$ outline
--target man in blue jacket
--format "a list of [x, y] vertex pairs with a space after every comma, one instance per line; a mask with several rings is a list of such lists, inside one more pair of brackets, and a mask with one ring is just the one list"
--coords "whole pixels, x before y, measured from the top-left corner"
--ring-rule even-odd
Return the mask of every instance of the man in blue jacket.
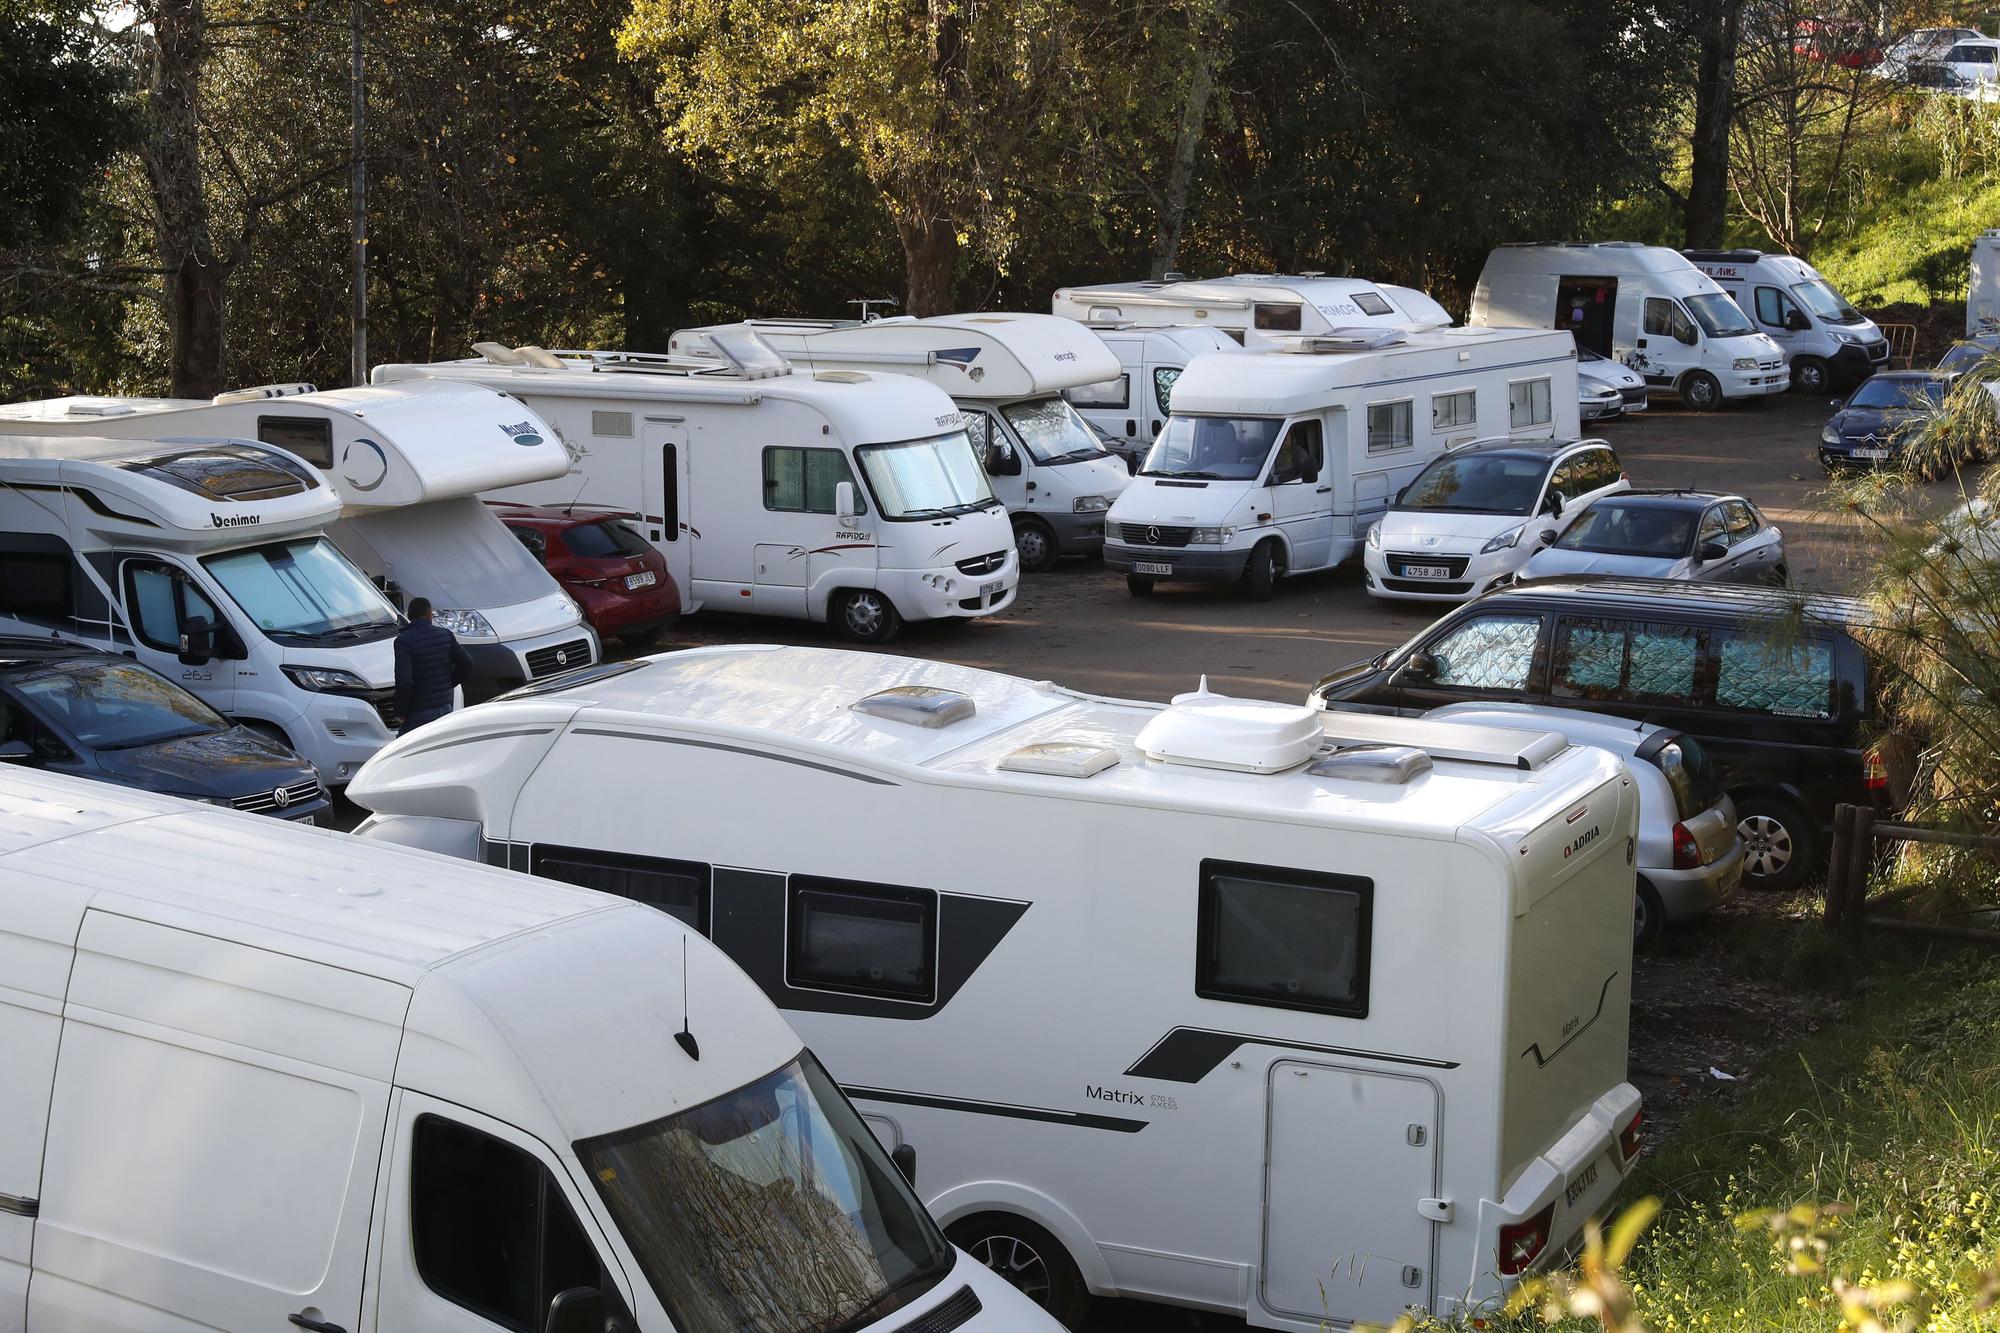
[[408, 604], [408, 622], [399, 632], [395, 641], [395, 711], [403, 720], [398, 734], [406, 734], [453, 711], [455, 687], [471, 675], [472, 663], [451, 632], [432, 623], [433, 608], [428, 598], [416, 597]]

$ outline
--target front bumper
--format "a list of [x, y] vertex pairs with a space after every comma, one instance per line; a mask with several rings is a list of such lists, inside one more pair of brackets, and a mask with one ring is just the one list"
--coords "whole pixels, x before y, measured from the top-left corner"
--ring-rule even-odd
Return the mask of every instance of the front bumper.
[[1786, 393], [1790, 386], [1790, 373], [1788, 364], [1781, 362], [1775, 368], [1763, 367], [1753, 371], [1731, 371], [1718, 376], [1725, 399], [1762, 397]]
[[[1408, 552], [1366, 547], [1363, 562], [1366, 591], [1375, 598], [1452, 603], [1467, 601], [1513, 581], [1536, 547], [1525, 549], [1518, 546], [1480, 555], [1449, 551]], [[1402, 572], [1406, 564], [1443, 566], [1449, 572], [1445, 578], [1409, 577]]]
[[[1134, 546], [1107, 539], [1103, 547], [1103, 559], [1108, 568], [1131, 575], [1162, 580], [1231, 583], [1242, 578], [1250, 553], [1249, 548], [1237, 549], [1203, 545], [1168, 548]], [[1142, 564], [1153, 568], [1139, 569]]]
[[392, 687], [360, 692], [324, 691], [315, 696], [316, 703], [299, 717], [287, 721], [285, 729], [294, 749], [317, 769], [321, 783], [329, 789], [344, 786], [373, 754], [395, 737], [399, 721], [394, 712]]
[[953, 566], [915, 570], [877, 570], [876, 587], [887, 594], [905, 620], [975, 618], [996, 614], [1010, 606], [1018, 591], [1020, 572], [1018, 557], [1010, 545], [1002, 563], [995, 569], [971, 575]]
[[1666, 921], [1677, 924], [1699, 918], [1719, 903], [1733, 897], [1740, 888], [1746, 849], [1740, 839], [1733, 844], [1730, 852], [1707, 866], [1687, 870], [1665, 869], [1641, 866], [1639, 871], [1658, 893]]
[[[1837, 446], [1821, 443], [1818, 448], [1818, 458], [1823, 468], [1830, 472], [1848, 468], [1875, 469], [1894, 466], [1898, 451], [1894, 446], [1856, 439]], [[1879, 458], [1859, 456], [1858, 450], [1883, 451], [1886, 457]]]
[[1587, 398], [1579, 400], [1579, 414], [1582, 421], [1611, 420], [1623, 415], [1625, 407], [1622, 397], [1615, 396], [1607, 398]]
[[1054, 534], [1059, 555], [1093, 556], [1099, 554], [1105, 545], [1107, 510], [1099, 510], [1085, 513], [1069, 512], [1036, 512], [1036, 516], [1046, 522]]
[[1877, 371], [1887, 369], [1889, 360], [1889, 348], [1886, 340], [1877, 343], [1857, 345], [1845, 344], [1827, 360], [1830, 376], [1834, 382], [1843, 386], [1857, 384]]

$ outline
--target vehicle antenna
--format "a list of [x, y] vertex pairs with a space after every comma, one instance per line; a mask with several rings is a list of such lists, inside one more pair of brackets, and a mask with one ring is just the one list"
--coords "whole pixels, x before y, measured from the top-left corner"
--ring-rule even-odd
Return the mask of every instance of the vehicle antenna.
[[688, 976], [687, 972], [688, 952], [687, 936], [683, 934], [683, 1029], [675, 1035], [676, 1042], [688, 1055], [691, 1059], [698, 1061], [700, 1057], [699, 1046], [689, 1027], [688, 1012]]
[[576, 493], [562, 511], [565, 517], [572, 517], [574, 507], [580, 500], [584, 490], [588, 483], [588, 475], [581, 479]]

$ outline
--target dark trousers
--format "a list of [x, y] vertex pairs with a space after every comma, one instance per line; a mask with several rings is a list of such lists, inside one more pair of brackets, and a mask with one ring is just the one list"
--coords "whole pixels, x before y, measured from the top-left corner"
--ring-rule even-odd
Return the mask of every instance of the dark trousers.
[[422, 726], [448, 715], [451, 709], [433, 709], [418, 711], [405, 718], [397, 734], [404, 735]]

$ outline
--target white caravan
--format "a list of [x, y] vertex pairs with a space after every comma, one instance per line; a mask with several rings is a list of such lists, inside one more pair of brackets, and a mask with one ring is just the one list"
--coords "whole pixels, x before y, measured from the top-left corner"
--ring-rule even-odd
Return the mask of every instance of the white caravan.
[[1715, 251], [1685, 250], [1681, 253], [1732, 297], [1751, 322], [1785, 352], [1793, 389], [1812, 395], [1848, 388], [1889, 365], [1889, 348], [1885, 335], [1807, 262], [1794, 256], [1747, 250]]
[[885, 642], [907, 620], [980, 617], [1004, 610], [1014, 599], [1020, 574], [1009, 523], [968, 441], [959, 410], [941, 390], [908, 376], [847, 372], [799, 373], [755, 338], [720, 336], [729, 357], [700, 360], [615, 352], [553, 352], [486, 345], [477, 360], [375, 367], [375, 384], [439, 379], [481, 385], [519, 397], [552, 425], [572, 457], [568, 476], [491, 492], [488, 498], [544, 504], [603, 506], [640, 514], [640, 529], [664, 556], [686, 614], [708, 608], [827, 622], [853, 642]]
[[1217, 353], [1196, 358], [1174, 386], [1174, 411], [1130, 487], [1112, 509], [1104, 557], [1107, 566], [1126, 573], [1132, 593], [1144, 596], [1163, 580], [1241, 582], [1252, 599], [1268, 598], [1281, 576], [1333, 567], [1352, 557], [1398, 491], [1447, 448], [1492, 434], [1530, 440], [1573, 437], [1579, 428], [1575, 347], [1568, 335], [1539, 330], [1462, 328], [1413, 332], [1381, 329], [1288, 340], [1270, 351]]
[[0, 1168], [0, 1333], [118, 1333], [169, 1328], [384, 1333], [588, 1333], [755, 1328], [966, 1329], [976, 1333], [1058, 1333], [1046, 1316], [946, 1240], [849, 1103], [769, 1001], [718, 949], [664, 914], [598, 893], [96, 783], [0, 772]]
[[1359, 327], [1419, 330], [1450, 326], [1452, 317], [1433, 299], [1419, 290], [1357, 278], [1307, 274], [1238, 274], [1193, 281], [1171, 274], [1160, 280], [1084, 285], [1059, 289], [1052, 298], [1053, 313], [1088, 324], [1201, 325], [1221, 329], [1239, 343], [1255, 344], [1260, 336], [1323, 335]]
[[417, 595], [433, 602], [435, 622], [456, 634], [475, 666], [465, 692], [475, 700], [598, 659], [598, 643], [575, 604], [540, 564], [477, 498], [482, 490], [566, 475], [569, 457], [547, 426], [519, 402], [478, 387], [421, 385], [317, 391], [300, 383], [232, 391], [212, 400], [76, 397], [0, 406], [0, 433], [119, 437], [133, 439], [240, 438], [279, 446], [318, 468], [336, 488], [343, 508], [326, 535], [400, 606]]
[[1471, 325], [1549, 328], [1572, 332], [1578, 345], [1621, 362], [1642, 375], [1651, 390], [1676, 394], [1694, 411], [1713, 411], [1725, 401], [1784, 393], [1790, 382], [1783, 350], [1770, 338], [1757, 332], [1745, 314], [1716, 283], [1673, 249], [1627, 242], [1575, 244], [1508, 244], [1491, 251], [1474, 292], [1469, 321]]
[[1118, 376], [1065, 390], [1065, 395], [1083, 418], [1107, 437], [1107, 446], [1135, 472], [1171, 412], [1171, 390], [1194, 357], [1211, 352], [1238, 350], [1238, 344], [1220, 329], [1207, 326], [1144, 327], [1127, 324], [1091, 324], [1091, 328], [1118, 359], [1122, 371]]
[[2000, 334], [2000, 229], [1988, 229], [1974, 240], [1971, 254], [1967, 302], [1966, 337], [1971, 338]]
[[[1130, 471], [1108, 451], [1063, 397], [1066, 390], [1112, 378], [1118, 362], [1095, 335], [1065, 320], [1039, 314], [985, 313], [921, 318], [898, 317], [864, 321], [758, 319], [717, 329], [754, 332], [784, 356], [812, 371], [899, 373], [923, 378], [948, 393], [964, 412], [963, 426], [1011, 519], [1022, 572], [1046, 572], [1063, 555], [1096, 556], [1104, 540], [1104, 514], [1126, 485]], [[688, 329], [671, 335], [668, 351], [677, 355], [714, 358], [709, 329]]]
[[[836, 650], [751, 647], [670, 653], [455, 714], [379, 755], [351, 790], [375, 814], [360, 831], [610, 889], [694, 921], [786, 1010], [886, 1143], [918, 1151], [917, 1189], [957, 1243], [1037, 1288], [1059, 1315], [1074, 1315], [1085, 1289], [1207, 1308], [1299, 1333], [1419, 1308], [1446, 1314], [1495, 1299], [1603, 1212], [1638, 1151], [1639, 1093], [1625, 1080], [1637, 797], [1618, 759], [1548, 734], [1442, 725], [1195, 694], [1168, 706], [1112, 700], [957, 666]], [[979, 830], [1031, 831], [1033, 851], [994, 856]]]

